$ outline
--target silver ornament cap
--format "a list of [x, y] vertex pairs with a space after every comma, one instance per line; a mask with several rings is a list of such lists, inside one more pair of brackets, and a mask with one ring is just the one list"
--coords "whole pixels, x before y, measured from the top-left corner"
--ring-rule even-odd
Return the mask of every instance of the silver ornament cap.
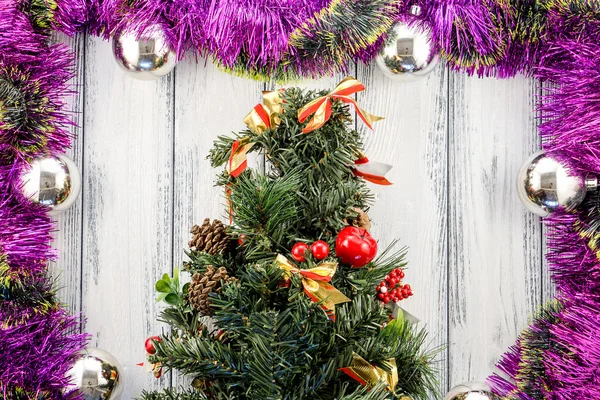
[[32, 202], [44, 205], [50, 208], [49, 215], [56, 215], [65, 211], [74, 204], [81, 190], [81, 176], [78, 168], [74, 162], [68, 156], [63, 155], [56, 157], [44, 157], [35, 159], [25, 168], [21, 174], [20, 190], [25, 197], [29, 198]]
[[431, 30], [422, 24], [410, 24], [406, 22], [399, 22], [393, 28], [393, 40], [389, 41], [376, 58], [376, 63], [386, 77], [395, 80], [404, 80], [427, 75], [434, 69], [438, 62], [439, 56], [435, 53], [435, 49], [432, 37]]
[[587, 193], [586, 179], [573, 173], [564, 163], [542, 151], [535, 153], [524, 162], [519, 171], [517, 179], [517, 192], [520, 199], [528, 210], [543, 217], [547, 216], [551, 213], [559, 210], [570, 211], [578, 207], [583, 201]]
[[98, 348], [88, 348], [83, 351], [81, 356], [71, 369], [68, 375], [71, 380], [71, 385], [65, 389], [68, 392], [76, 390], [81, 394], [84, 400], [118, 400], [123, 390], [123, 384], [122, 369], [119, 363], [114, 356], [107, 352]]
[[130, 76], [142, 80], [155, 80], [171, 72], [174, 68], [177, 62], [177, 57], [175, 52], [171, 48], [168, 43], [164, 28], [157, 23], [146, 28], [141, 35], [131, 31], [123, 30], [115, 34], [112, 39], [113, 55], [119, 66]]
[[452, 388], [444, 398], [444, 400], [500, 400], [500, 398], [493, 393], [488, 385], [482, 382], [474, 381], [463, 383]]

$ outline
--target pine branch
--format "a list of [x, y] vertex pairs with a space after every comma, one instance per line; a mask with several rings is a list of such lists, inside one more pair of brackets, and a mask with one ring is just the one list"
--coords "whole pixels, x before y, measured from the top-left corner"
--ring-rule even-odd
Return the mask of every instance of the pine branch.
[[208, 397], [201, 392], [197, 390], [182, 390], [181, 392], [177, 392], [173, 389], [165, 389], [162, 391], [157, 391], [151, 392], [143, 391], [138, 400], [208, 400]]
[[224, 255], [223, 254], [211, 255], [205, 252], [199, 251], [186, 251], [185, 253], [188, 257], [189, 261], [184, 263], [184, 269], [193, 275], [195, 272], [202, 274], [206, 272], [206, 268], [211, 265], [217, 268], [222, 266], [228, 269], [228, 271], [235, 271], [234, 264], [235, 264], [231, 258]]
[[279, 252], [284, 251], [289, 239], [293, 224], [297, 222], [298, 217], [296, 208], [297, 200], [296, 194], [300, 185], [300, 173], [292, 172], [284, 177], [272, 180], [264, 176], [244, 175], [239, 178], [232, 187], [231, 198], [233, 210], [234, 232], [239, 235], [246, 235], [245, 243], [243, 248], [245, 257], [249, 260], [256, 260], [268, 258]]
[[385, 384], [381, 384], [373, 388], [363, 387], [357, 388], [354, 392], [349, 394], [345, 394], [346, 388], [339, 400], [385, 400], [390, 398], [390, 394], [386, 385]]
[[154, 363], [159, 362], [168, 370], [176, 369], [185, 374], [200, 375], [215, 378], [241, 378], [245, 374], [244, 369], [245, 361], [242, 353], [235, 349], [212, 338], [205, 329], [202, 335], [189, 337], [180, 336], [176, 333], [162, 337], [160, 342], [155, 342], [156, 354], [150, 357], [150, 362]]

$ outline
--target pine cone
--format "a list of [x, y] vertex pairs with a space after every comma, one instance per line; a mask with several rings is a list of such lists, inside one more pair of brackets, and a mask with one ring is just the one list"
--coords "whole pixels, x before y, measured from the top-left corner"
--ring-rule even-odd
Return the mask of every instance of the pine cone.
[[371, 226], [371, 222], [369, 217], [367, 213], [362, 210], [358, 208], [355, 208], [354, 211], [358, 213], [357, 217], [354, 218], [350, 220], [350, 222], [353, 226], [364, 229], [368, 231], [370, 230]]
[[230, 246], [231, 240], [227, 233], [226, 228], [220, 220], [213, 220], [212, 225], [209, 218], [206, 218], [203, 222], [202, 226], [194, 225], [191, 231], [193, 237], [189, 244], [189, 246], [192, 251], [205, 252], [211, 255], [222, 253]]
[[193, 275], [186, 296], [186, 300], [203, 315], [210, 315], [210, 309], [209, 294], [214, 292], [217, 293], [221, 290], [224, 282], [229, 282], [237, 280], [229, 276], [225, 267], [220, 267], [216, 270], [214, 266], [210, 265], [204, 274], [196, 273]]

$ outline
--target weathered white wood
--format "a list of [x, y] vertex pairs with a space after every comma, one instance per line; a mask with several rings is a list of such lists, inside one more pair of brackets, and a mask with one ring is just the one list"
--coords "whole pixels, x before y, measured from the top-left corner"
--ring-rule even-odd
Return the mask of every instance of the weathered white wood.
[[227, 135], [244, 129], [243, 117], [261, 100], [263, 83], [251, 81], [226, 74], [220, 71], [208, 61], [207, 65], [202, 59], [198, 64], [192, 59], [185, 60], [177, 66], [175, 92], [175, 129], [174, 180], [175, 194], [174, 213], [175, 251], [174, 258], [178, 264], [185, 259], [184, 251], [191, 236], [189, 232], [193, 224], [201, 224], [204, 218], [216, 218], [226, 220], [227, 206], [223, 191], [214, 185], [216, 175], [222, 171], [213, 169], [207, 157], [218, 135]]
[[449, 286], [448, 290], [449, 312], [449, 378], [451, 386], [469, 380], [483, 380], [493, 371], [495, 363], [526, 325], [529, 315], [539, 307], [541, 298], [541, 237], [539, 220], [526, 211], [517, 198], [515, 178], [522, 160], [533, 151], [537, 142], [533, 109], [535, 85], [523, 78], [504, 81], [473, 78], [452, 74], [450, 89], [451, 108], [449, 162]]
[[97, 38], [88, 38], [85, 75], [84, 175], [83, 284], [83, 309], [88, 319], [86, 330], [93, 335], [91, 345], [103, 348], [117, 357], [124, 368], [125, 388], [122, 399], [129, 399], [140, 394], [143, 388], [150, 389], [168, 381], [160, 382], [135, 364], [145, 360], [144, 341], [148, 336], [159, 333], [161, 328], [156, 321], [158, 310], [154, 295], [154, 284], [166, 268], [172, 265], [173, 222], [172, 218], [173, 204], [173, 74], [154, 82], [135, 80], [125, 75], [114, 62], [110, 44]]
[[[82, 221], [82, 196], [80, 195], [76, 203], [65, 213], [56, 218], [57, 230], [54, 235], [55, 239], [53, 246], [59, 250], [59, 260], [51, 271], [58, 279], [59, 294], [71, 313], [77, 313], [81, 311], [81, 243]], [[65, 35], [57, 35], [52, 41], [56, 43], [64, 43], [69, 45], [74, 53], [75, 63], [74, 71], [76, 75], [72, 81], [73, 88], [76, 92], [73, 96], [66, 99], [67, 109], [72, 112], [72, 119], [77, 124], [69, 129], [74, 136], [72, 147], [67, 153], [83, 172], [83, 164], [82, 129], [84, 77], [83, 71], [85, 64], [85, 38], [83, 34], [70, 38]]]
[[[359, 67], [358, 79], [366, 85], [366, 91], [358, 95], [358, 102], [362, 108], [386, 119], [376, 123], [373, 133], [359, 120], [357, 128], [365, 134], [365, 151], [370, 160], [388, 163], [394, 166], [387, 178], [393, 182], [393, 186], [371, 186], [376, 195], [376, 201], [369, 214], [373, 223], [372, 233], [378, 239], [380, 249], [384, 249], [395, 239], [400, 239], [400, 246], [408, 246], [408, 267], [404, 281], [413, 287], [414, 297], [401, 302], [410, 312], [420, 319], [430, 332], [430, 344], [432, 348], [444, 345], [447, 339], [447, 247], [446, 239], [447, 223], [447, 125], [448, 116], [447, 73], [441, 65], [428, 77], [413, 81], [390, 81], [374, 65], [369, 68]], [[445, 352], [441, 352], [438, 359], [440, 392], [444, 392], [446, 387], [446, 371]]]

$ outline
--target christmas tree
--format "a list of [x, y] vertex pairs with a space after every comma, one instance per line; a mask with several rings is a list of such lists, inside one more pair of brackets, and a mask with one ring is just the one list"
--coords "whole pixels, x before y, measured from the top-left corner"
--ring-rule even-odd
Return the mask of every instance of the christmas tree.
[[[427, 332], [402, 317], [392, 318], [393, 303], [412, 294], [411, 286], [403, 285], [406, 249], [395, 249], [395, 243], [375, 257], [377, 244], [368, 231], [370, 224], [366, 212], [373, 199], [365, 180], [387, 184], [384, 177], [361, 170], [357, 165], [368, 162], [362, 151], [361, 135], [353, 127], [349, 103], [353, 103], [359, 116], [369, 125], [378, 119], [360, 109], [349, 95], [365, 88], [358, 81], [347, 77], [332, 93], [307, 91], [295, 88], [265, 93], [265, 104], [258, 106], [244, 119], [249, 128], [233, 137], [219, 137], [209, 157], [214, 167], [228, 166], [216, 181], [226, 193], [230, 226], [206, 219], [201, 226], [195, 226], [185, 269], [192, 275], [192, 282], [181, 286], [177, 272], [173, 278], [166, 275], [155, 285], [160, 299], [169, 305], [159, 317], [173, 328], [170, 333], [148, 339], [146, 347], [156, 374], [163, 369], [176, 370], [193, 378], [192, 388], [142, 394], [144, 399], [424, 399], [435, 397], [438, 389], [434, 364], [437, 350], [427, 349]], [[246, 154], [255, 151], [265, 155], [268, 167], [266, 173], [247, 169]]]

